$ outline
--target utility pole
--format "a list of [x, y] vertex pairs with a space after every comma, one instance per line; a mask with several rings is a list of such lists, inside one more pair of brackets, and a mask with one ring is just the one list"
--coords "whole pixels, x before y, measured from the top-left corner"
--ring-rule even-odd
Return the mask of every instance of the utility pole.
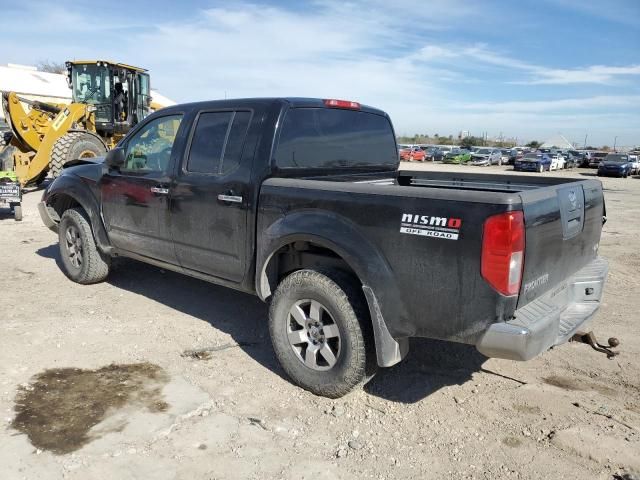
[[585, 134], [584, 145], [584, 149], [586, 149], [587, 144], [587, 140], [588, 134]]
[[616, 152], [617, 136], [615, 136], [614, 140], [613, 151]]

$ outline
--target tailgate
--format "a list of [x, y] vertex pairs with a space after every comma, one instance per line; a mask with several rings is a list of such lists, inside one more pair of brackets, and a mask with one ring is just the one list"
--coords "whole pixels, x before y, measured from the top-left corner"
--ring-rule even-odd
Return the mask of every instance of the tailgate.
[[567, 183], [521, 192], [526, 230], [525, 259], [518, 308], [522, 307], [539, 297], [546, 292], [565, 283], [568, 278], [597, 257], [604, 215], [604, 201], [601, 182], [594, 180], [586, 180]]

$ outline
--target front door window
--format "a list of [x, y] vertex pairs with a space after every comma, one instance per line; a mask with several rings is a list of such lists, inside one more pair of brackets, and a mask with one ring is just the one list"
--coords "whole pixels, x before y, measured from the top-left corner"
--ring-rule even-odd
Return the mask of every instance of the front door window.
[[126, 149], [125, 166], [120, 170], [126, 174], [166, 173], [169, 167], [172, 149], [183, 115], [171, 115], [158, 118], [150, 122], [134, 135], [128, 143]]

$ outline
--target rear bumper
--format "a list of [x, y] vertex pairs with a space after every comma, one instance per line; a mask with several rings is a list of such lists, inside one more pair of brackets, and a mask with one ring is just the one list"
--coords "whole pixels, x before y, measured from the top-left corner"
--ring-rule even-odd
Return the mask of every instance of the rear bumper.
[[492, 324], [483, 335], [476, 346], [481, 353], [489, 357], [517, 360], [528, 360], [556, 345], [564, 343], [570, 339], [577, 330], [592, 318], [600, 306], [604, 285], [608, 270], [608, 262], [603, 258], [599, 257], [586, 266], [561, 285], [516, 311], [513, 319], [507, 322]]
[[46, 227], [58, 234], [58, 223], [55, 221], [53, 216], [45, 202], [38, 202], [38, 210], [41, 218]]

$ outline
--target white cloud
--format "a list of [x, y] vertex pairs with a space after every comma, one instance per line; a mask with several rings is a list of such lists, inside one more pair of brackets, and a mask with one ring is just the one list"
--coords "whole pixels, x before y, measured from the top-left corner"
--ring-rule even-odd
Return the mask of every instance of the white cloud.
[[616, 66], [594, 65], [581, 68], [569, 69], [551, 68], [523, 61], [489, 49], [485, 44], [459, 47], [451, 46], [427, 45], [421, 49], [412, 57], [417, 60], [450, 62], [452, 58], [457, 64], [461, 61], [472, 61], [480, 64], [493, 66], [518, 72], [526, 77], [511, 83], [531, 85], [552, 84], [558, 85], [579, 84], [610, 84], [618, 81], [622, 77], [640, 75], [640, 64], [636, 65]]

